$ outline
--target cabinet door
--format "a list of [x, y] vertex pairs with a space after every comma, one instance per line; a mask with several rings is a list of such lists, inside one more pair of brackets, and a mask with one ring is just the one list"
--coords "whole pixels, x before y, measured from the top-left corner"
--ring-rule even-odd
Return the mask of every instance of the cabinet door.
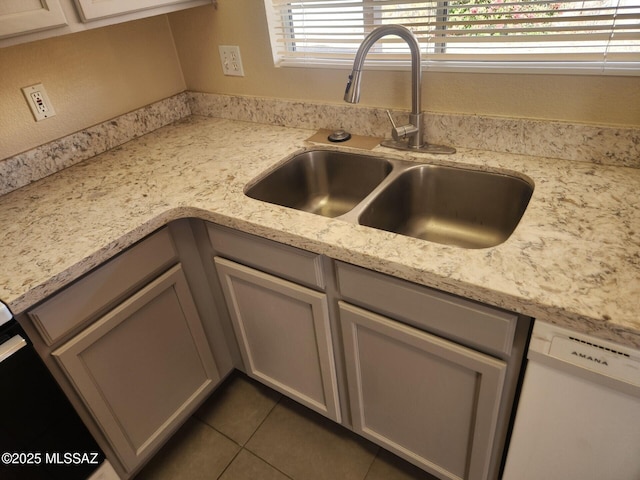
[[53, 353], [72, 382], [128, 471], [132, 471], [158, 447], [193, 411], [212, 390], [220, 379], [196, 309], [180, 266], [176, 265]]
[[37, 31], [59, 27], [67, 25], [67, 21], [60, 4], [60, 0], [0, 0], [0, 38], [4, 38]]
[[443, 479], [463, 479], [478, 480], [487, 478], [506, 365], [501, 361], [365, 310], [340, 302], [340, 317], [344, 340], [352, 418], [357, 432]]
[[329, 418], [340, 421], [333, 350], [330, 334], [327, 302], [326, 295], [239, 264], [216, 257], [215, 263], [246, 369], [249, 375]]
[[175, 0], [75, 0], [78, 9], [84, 21], [96, 20], [102, 18], [120, 15], [128, 13], [176, 4], [193, 4], [191, 5], [211, 3], [211, 1]]

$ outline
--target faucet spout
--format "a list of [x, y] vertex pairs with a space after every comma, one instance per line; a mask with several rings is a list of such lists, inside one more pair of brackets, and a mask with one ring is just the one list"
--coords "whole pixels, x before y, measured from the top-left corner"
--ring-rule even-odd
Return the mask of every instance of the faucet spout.
[[380, 38], [390, 35], [396, 35], [403, 39], [409, 46], [411, 53], [412, 89], [412, 114], [420, 114], [421, 104], [421, 56], [419, 43], [415, 35], [408, 29], [401, 25], [386, 25], [377, 28], [370, 33], [364, 40], [357, 51], [352, 70], [345, 93], [344, 100], [349, 103], [358, 103], [360, 95], [360, 87], [361, 73], [365, 59], [370, 49]]
[[348, 78], [344, 96], [344, 100], [349, 103], [358, 103], [360, 98], [360, 86], [363, 66], [366, 57], [373, 44], [383, 37], [389, 35], [395, 35], [403, 39], [408, 45], [411, 53], [412, 103], [412, 110], [409, 118], [410, 124], [398, 127], [393, 124], [392, 137], [397, 140], [393, 142], [382, 142], [384, 146], [406, 150], [413, 150], [428, 151], [432, 153], [455, 153], [455, 148], [426, 144], [423, 140], [424, 129], [423, 114], [421, 110], [421, 87], [422, 79], [420, 46], [417, 37], [408, 29], [401, 25], [384, 25], [373, 30], [363, 41], [356, 54], [352, 71]]
[[346, 102], [354, 104], [359, 102], [360, 98], [360, 86], [361, 70], [355, 70], [355, 68], [349, 76], [344, 96], [344, 99]]

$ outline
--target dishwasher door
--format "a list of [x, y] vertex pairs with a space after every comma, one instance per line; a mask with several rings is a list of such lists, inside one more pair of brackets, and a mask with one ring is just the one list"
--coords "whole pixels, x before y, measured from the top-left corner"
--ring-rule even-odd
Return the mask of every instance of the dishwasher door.
[[640, 480], [640, 352], [536, 321], [531, 341], [524, 380], [502, 480], [554, 480]]

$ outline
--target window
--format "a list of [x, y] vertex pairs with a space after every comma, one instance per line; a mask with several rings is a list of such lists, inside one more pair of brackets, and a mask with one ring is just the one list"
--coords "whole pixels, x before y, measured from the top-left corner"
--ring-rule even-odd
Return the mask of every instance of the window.
[[[369, 32], [380, 25], [399, 23], [411, 29], [421, 42], [424, 67], [438, 70], [467, 69], [485, 71], [492, 69], [506, 69], [513, 71], [537, 69], [547, 71], [625, 74], [640, 75], [640, 0], [433, 0], [419, 2], [404, 0], [266, 0], [275, 64], [283, 66], [347, 66], [351, 64], [358, 46]], [[389, 35], [376, 43], [367, 57], [367, 65], [391, 68], [408, 65], [408, 49], [401, 39]]]

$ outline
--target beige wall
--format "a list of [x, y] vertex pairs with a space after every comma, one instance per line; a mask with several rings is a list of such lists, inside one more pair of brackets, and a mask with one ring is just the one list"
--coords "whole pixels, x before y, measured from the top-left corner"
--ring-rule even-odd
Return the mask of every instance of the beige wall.
[[[183, 91], [185, 86], [166, 15], [0, 49], [0, 159], [10, 156]], [[41, 82], [46, 89], [57, 115], [52, 118], [36, 123], [23, 96], [21, 87]]]
[[[274, 68], [262, 0], [224, 0], [219, 2], [218, 10], [200, 8], [170, 14], [170, 21], [188, 89], [203, 92], [278, 97], [336, 103], [340, 103], [349, 71], [336, 69], [296, 68]], [[605, 124], [640, 125], [640, 77], [580, 76], [546, 75], [433, 73], [426, 73], [423, 87], [423, 109], [433, 111], [548, 119]], [[370, 71], [363, 76], [361, 102], [366, 105], [410, 109], [409, 73]], [[221, 44], [240, 45], [246, 77], [242, 78], [222, 76], [217, 46]]]
[[[275, 68], [272, 61], [263, 2], [259, 0], [222, 0], [217, 9], [203, 7], [137, 21], [0, 49], [0, 160], [188, 89], [206, 92], [277, 97], [336, 103], [340, 103], [348, 71], [336, 69], [292, 68]], [[640, 125], [640, 77], [461, 74], [427, 73], [424, 88], [424, 108], [433, 111], [552, 119], [605, 124]], [[407, 72], [370, 71], [364, 74], [362, 104], [409, 109], [409, 76]], [[47, 90], [57, 113], [56, 117], [36, 123], [19, 88], [42, 82]], [[221, 44], [240, 45], [246, 76], [242, 78], [222, 76], [217, 46]]]

